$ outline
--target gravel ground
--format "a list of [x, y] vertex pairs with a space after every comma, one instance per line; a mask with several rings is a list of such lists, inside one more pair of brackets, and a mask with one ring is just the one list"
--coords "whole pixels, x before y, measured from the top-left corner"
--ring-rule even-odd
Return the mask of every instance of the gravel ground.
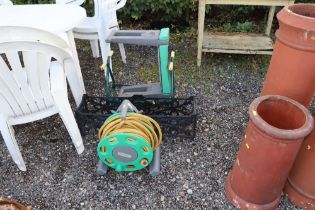
[[[197, 135], [195, 139], [164, 139], [161, 156], [162, 172], [158, 177], [150, 177], [145, 169], [132, 173], [117, 173], [112, 171], [106, 176], [98, 176], [95, 172], [97, 158], [95, 150], [98, 142], [96, 135], [89, 135], [85, 137], [85, 151], [81, 156], [77, 155], [70, 138], [59, 116], [55, 116], [25, 125], [15, 126], [17, 140], [27, 165], [27, 172], [20, 172], [12, 160], [2, 140], [0, 142], [0, 197], [17, 200], [23, 203], [32, 205], [34, 209], [235, 209], [228, 202], [224, 193], [224, 184], [227, 174], [231, 168], [248, 121], [247, 109], [251, 101], [258, 96], [262, 84], [262, 80], [269, 57], [253, 56], [204, 55], [202, 68], [198, 69], [195, 65], [196, 51], [194, 38], [189, 41], [175, 36], [177, 56], [177, 77], [178, 95], [184, 96], [197, 95], [196, 103], [199, 116], [197, 127]], [[129, 46], [126, 48], [128, 59], [128, 65], [123, 65], [120, 60], [119, 53], [114, 54], [115, 69], [129, 70], [130, 74], [117, 74], [124, 80], [134, 81], [134, 75], [142, 75], [146, 80], [145, 69], [156, 69], [156, 49]], [[101, 59], [93, 59], [87, 42], [80, 42], [78, 48], [84, 80], [88, 94], [104, 96], [103, 74], [99, 69]], [[287, 199], [283, 199], [279, 209], [296, 209]]]

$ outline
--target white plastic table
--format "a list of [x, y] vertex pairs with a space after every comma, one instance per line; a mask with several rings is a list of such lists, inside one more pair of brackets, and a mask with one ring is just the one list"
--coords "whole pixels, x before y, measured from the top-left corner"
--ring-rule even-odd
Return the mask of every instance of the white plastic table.
[[[72, 31], [72, 29], [81, 23], [86, 17], [86, 13], [85, 9], [79, 6], [75, 5], [68, 5], [46, 4], [37, 4], [35, 5], [25, 5], [3, 6], [0, 7], [0, 26], [19, 26], [30, 27], [45, 30], [62, 36], [66, 34], [72, 53], [75, 65], [77, 70], [78, 75], [82, 80], [82, 75], [77, 52], [76, 49], [74, 38]], [[85, 92], [84, 84], [81, 84], [82, 91]]]

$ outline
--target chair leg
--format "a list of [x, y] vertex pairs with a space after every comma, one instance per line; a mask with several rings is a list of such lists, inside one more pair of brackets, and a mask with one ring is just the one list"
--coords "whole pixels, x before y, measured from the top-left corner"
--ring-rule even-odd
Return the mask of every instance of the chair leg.
[[[127, 64], [126, 63], [126, 55], [125, 51], [124, 44], [120, 43], [118, 44], [121, 56], [123, 63]], [[119, 26], [118, 25], [117, 18], [115, 22], [116, 22], [116, 27], [113, 29], [120, 30]]]
[[80, 154], [84, 151], [84, 147], [82, 137], [75, 119], [70, 105], [66, 94], [60, 91], [58, 92], [52, 93], [55, 103], [59, 111], [60, 116], [68, 131], [73, 143], [74, 144], [78, 154]]
[[64, 63], [66, 76], [68, 82], [73, 96], [77, 107], [81, 104], [82, 99], [85, 92], [85, 87], [81, 88], [81, 85], [82, 83], [84, 87], [84, 81], [83, 83], [82, 77], [80, 77], [77, 75], [82, 73], [80, 72], [76, 72], [78, 71], [75, 67], [72, 61], [68, 60], [67, 59]]
[[90, 43], [92, 51], [93, 57], [96, 58], [100, 57], [99, 49], [99, 45], [98, 40], [90, 40]]
[[13, 160], [17, 165], [20, 170], [25, 171], [26, 171], [26, 166], [18, 146], [14, 135], [14, 131], [12, 126], [7, 123], [5, 119], [1, 117], [0, 120], [0, 130], [6, 145]]
[[127, 64], [126, 63], [126, 55], [124, 45], [121, 43], [118, 44], [119, 48], [123, 63]]

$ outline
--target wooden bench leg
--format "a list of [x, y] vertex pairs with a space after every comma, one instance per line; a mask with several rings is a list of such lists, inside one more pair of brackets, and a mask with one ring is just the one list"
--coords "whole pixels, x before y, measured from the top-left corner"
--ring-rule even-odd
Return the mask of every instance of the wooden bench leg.
[[197, 66], [201, 66], [202, 50], [203, 35], [204, 31], [204, 25], [205, 13], [205, 9], [206, 3], [205, 5], [205, 0], [201, 0], [199, 1], [198, 24], [198, 39], [197, 43], [198, 47], [197, 56]]
[[275, 14], [275, 10], [276, 8], [277, 7], [273, 6], [271, 7], [270, 8], [268, 18], [267, 25], [265, 33], [268, 37], [269, 36], [271, 32], [273, 19]]

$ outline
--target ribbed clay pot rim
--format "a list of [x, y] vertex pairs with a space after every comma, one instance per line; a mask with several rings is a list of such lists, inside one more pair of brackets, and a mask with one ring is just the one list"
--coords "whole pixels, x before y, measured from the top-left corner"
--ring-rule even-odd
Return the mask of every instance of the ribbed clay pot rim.
[[[249, 108], [250, 119], [254, 124], [257, 127], [262, 131], [273, 137], [278, 139], [282, 139], [291, 140], [304, 138], [306, 136], [313, 130], [314, 123], [312, 115], [309, 112], [303, 105], [294, 100], [284, 96], [274, 95], [266, 95], [257, 98], [252, 102]], [[277, 128], [273, 126], [268, 123], [263, 119], [262, 118], [257, 110], [259, 105], [263, 102], [270, 100], [277, 101], [275, 100], [284, 101], [290, 103], [296, 107], [298, 109], [303, 112], [303, 113], [305, 117], [305, 124], [300, 127], [296, 129], [283, 129]]]
[[[311, 4], [307, 3], [304, 4], [302, 3], [298, 4], [296, 4], [288, 5], [281, 10], [277, 15], [278, 20], [291, 26], [297, 28], [303, 29], [307, 31], [315, 31], [315, 4]], [[314, 17], [307, 16], [297, 13], [296, 14], [296, 9], [301, 10], [309, 11], [313, 13]]]

